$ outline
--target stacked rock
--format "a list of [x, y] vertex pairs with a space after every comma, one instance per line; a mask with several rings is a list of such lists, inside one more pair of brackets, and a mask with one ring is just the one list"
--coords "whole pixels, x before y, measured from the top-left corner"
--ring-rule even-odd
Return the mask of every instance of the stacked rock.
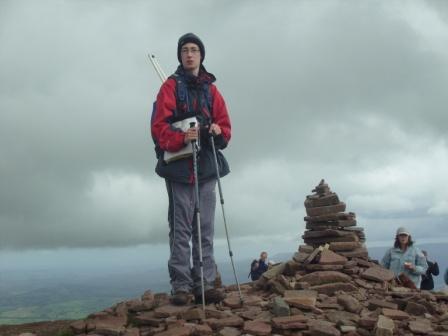
[[322, 179], [319, 184], [312, 190], [313, 194], [307, 196], [304, 203], [307, 215], [304, 219], [306, 222], [306, 230], [302, 237], [306, 245], [316, 248], [322, 245], [329, 244], [329, 249], [343, 256], [350, 258], [356, 257], [361, 258], [368, 258], [368, 253], [364, 243], [366, 240], [363, 227], [357, 226], [356, 215], [352, 212], [346, 212], [346, 204], [340, 201], [338, 195], [330, 190], [328, 184]]

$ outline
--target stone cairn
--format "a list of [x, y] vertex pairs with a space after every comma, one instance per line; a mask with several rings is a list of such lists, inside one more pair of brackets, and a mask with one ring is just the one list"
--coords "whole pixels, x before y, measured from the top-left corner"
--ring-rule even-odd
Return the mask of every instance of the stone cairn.
[[329, 243], [329, 249], [345, 257], [355, 257], [368, 258], [368, 252], [364, 245], [365, 239], [364, 228], [356, 226], [356, 216], [354, 212], [345, 213], [346, 205], [344, 202], [340, 202], [338, 195], [330, 190], [329, 186], [323, 180], [313, 190], [314, 194], [308, 195], [305, 201], [305, 206], [307, 214], [305, 218], [307, 229], [302, 237], [305, 243], [310, 246], [315, 248]]
[[204, 312], [200, 305], [175, 306], [170, 303], [168, 294], [147, 292], [140, 298], [119, 303], [112, 307], [89, 316], [83, 320], [73, 322], [71, 326], [74, 335], [133, 336], [167, 336], [210, 335], [231, 336], [248, 335], [333, 336], [360, 336], [419, 335], [448, 336], [448, 293], [413, 290], [402, 286], [396, 281], [393, 273], [379, 266], [377, 262], [369, 259], [364, 243], [365, 239], [362, 228], [357, 227], [355, 213], [344, 213], [346, 207], [322, 180], [305, 201], [306, 212], [306, 230], [303, 237], [305, 244], [300, 245], [290, 260], [275, 265], [262, 275], [258, 281], [241, 285], [244, 302], [241, 306], [236, 285], [221, 287], [227, 298], [221, 303], [208, 305]]

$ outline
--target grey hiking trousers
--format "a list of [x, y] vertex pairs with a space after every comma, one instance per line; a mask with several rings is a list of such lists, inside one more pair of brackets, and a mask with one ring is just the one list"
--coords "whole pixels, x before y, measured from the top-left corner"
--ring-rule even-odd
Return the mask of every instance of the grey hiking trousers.
[[[199, 246], [198, 233], [195, 212], [195, 205], [194, 184], [179, 183], [166, 180], [166, 184], [169, 198], [169, 208], [168, 212], [169, 230], [170, 256], [168, 263], [168, 267], [173, 293], [177, 291], [191, 291], [195, 294], [201, 294], [201, 279], [199, 257]], [[216, 277], [216, 267], [213, 252], [214, 220], [216, 201], [216, 195], [215, 190], [216, 180], [213, 179], [199, 184], [201, 235], [205, 290], [212, 288]], [[192, 252], [190, 246], [190, 239], [192, 242]]]

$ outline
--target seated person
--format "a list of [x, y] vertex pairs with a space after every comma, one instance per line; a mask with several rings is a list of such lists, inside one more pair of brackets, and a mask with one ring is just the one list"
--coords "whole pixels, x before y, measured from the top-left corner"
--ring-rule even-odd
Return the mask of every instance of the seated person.
[[256, 281], [260, 278], [262, 274], [268, 270], [268, 266], [267, 257], [268, 256], [267, 252], [263, 251], [260, 255], [260, 259], [258, 260], [259, 261], [255, 260], [251, 263], [251, 269], [249, 275], [252, 281]]

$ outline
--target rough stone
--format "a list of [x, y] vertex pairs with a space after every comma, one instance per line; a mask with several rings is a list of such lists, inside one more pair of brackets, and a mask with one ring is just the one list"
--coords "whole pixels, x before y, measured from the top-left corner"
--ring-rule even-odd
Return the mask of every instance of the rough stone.
[[139, 328], [131, 327], [133, 328], [129, 328], [125, 330], [122, 336], [140, 336], [140, 333]]
[[320, 265], [345, 265], [345, 264], [348, 260], [347, 258], [340, 255], [330, 250], [325, 250], [321, 252], [319, 262]]
[[290, 310], [289, 306], [282, 297], [275, 297], [273, 301], [272, 313], [276, 316], [278, 317], [281, 316], [289, 316], [290, 314]]
[[428, 313], [428, 311], [424, 305], [420, 304], [411, 301], [409, 302], [408, 302], [406, 306], [405, 311], [406, 312], [409, 314], [417, 316], [422, 316], [427, 313]]
[[105, 335], [106, 336], [119, 336], [125, 331], [126, 318], [119, 316], [108, 315], [103, 317], [97, 318], [91, 320], [87, 320], [88, 325], [87, 329], [93, 329], [96, 333]]
[[231, 327], [225, 327], [219, 331], [218, 334], [220, 336], [239, 336], [241, 335], [241, 331], [239, 329]]
[[338, 295], [337, 298], [337, 302], [346, 310], [353, 313], [357, 313], [363, 308], [357, 299], [350, 295], [342, 294], [344, 295]]
[[434, 331], [429, 320], [421, 319], [414, 321], [410, 321], [408, 326], [410, 331], [414, 332], [413, 333], [426, 335]]
[[335, 213], [344, 212], [346, 208], [346, 204], [342, 202], [338, 203], [340, 204], [325, 206], [310, 208], [306, 208], [306, 211], [307, 215], [312, 217], [315, 216], [320, 216]]
[[329, 248], [331, 250], [335, 252], [346, 251], [352, 251], [362, 247], [362, 244], [358, 242], [331, 242]]
[[409, 314], [408, 314], [405, 312], [399, 310], [384, 308], [382, 308], [382, 314], [385, 316], [390, 318], [394, 320], [406, 320], [410, 318]]
[[272, 323], [275, 328], [283, 330], [294, 329], [307, 329], [308, 327], [307, 323], [308, 319], [308, 318], [302, 315], [292, 315], [294, 316], [284, 317], [277, 317], [272, 319]]
[[374, 299], [370, 299], [369, 302], [368, 307], [370, 310], [374, 310], [378, 308], [387, 308], [396, 310], [398, 309], [398, 305], [395, 303], [389, 302], [384, 300]]
[[330, 296], [335, 294], [336, 291], [352, 292], [357, 291], [357, 287], [350, 283], [345, 283], [339, 282], [337, 283], [332, 283], [314, 286], [310, 287], [311, 290], [314, 290], [320, 293], [326, 294]]
[[243, 331], [246, 333], [253, 335], [266, 336], [271, 335], [272, 330], [271, 326], [267, 323], [262, 321], [246, 321], [244, 324]]
[[339, 204], [339, 199], [336, 193], [329, 193], [331, 194], [319, 196], [321, 195], [308, 195], [304, 203], [305, 207], [308, 208], [326, 206]]
[[179, 306], [168, 304], [163, 306], [159, 307], [154, 310], [154, 316], [160, 318], [166, 318], [172, 316], [176, 316], [181, 315], [181, 314], [186, 312], [191, 307], [187, 306]]
[[326, 313], [326, 316], [329, 321], [334, 323], [338, 323], [348, 321], [352, 321], [356, 323], [358, 322], [360, 318], [358, 314], [356, 314], [344, 311], [331, 311]]
[[161, 324], [163, 323], [163, 319], [154, 317], [154, 312], [150, 311], [152, 312], [143, 312], [139, 313], [131, 318], [131, 322], [137, 326], [150, 326], [157, 327]]
[[393, 336], [395, 325], [392, 319], [382, 315], [380, 315], [377, 322], [375, 330], [375, 336]]
[[217, 330], [215, 329], [220, 329], [224, 327], [242, 327], [244, 323], [243, 319], [237, 316], [231, 316], [233, 317], [228, 317], [220, 319], [213, 319], [215, 318], [205, 320], [205, 322], [209, 324], [210, 325], [212, 329]]
[[311, 272], [322, 271], [342, 271], [344, 267], [343, 265], [327, 265], [313, 264], [309, 264], [305, 266], [305, 268], [306, 270]]
[[275, 278], [277, 275], [282, 274], [285, 268], [285, 263], [281, 263], [279, 264], [274, 266], [270, 269], [267, 271], [263, 273], [262, 277], [268, 280]]
[[361, 275], [362, 278], [379, 282], [390, 281], [395, 278], [395, 276], [393, 272], [387, 269], [381, 267], [375, 266], [376, 267], [371, 267], [365, 270]]
[[317, 292], [310, 290], [288, 290], [290, 291], [285, 291], [284, 296], [285, 301], [290, 305], [296, 308], [308, 310], [313, 310], [315, 307], [317, 299]]
[[312, 286], [316, 285], [320, 285], [329, 283], [342, 282], [349, 282], [351, 279], [351, 277], [343, 273], [335, 271], [318, 271], [306, 275], [301, 278], [301, 282], [306, 282], [310, 284]]
[[155, 336], [188, 336], [192, 335], [193, 331], [193, 328], [186, 326], [178, 326], [159, 333], [156, 333]]
[[182, 320], [183, 319], [187, 321], [196, 320], [204, 320], [205, 318], [205, 311], [200, 308], [193, 308], [181, 313]]
[[314, 321], [310, 322], [309, 327], [309, 332], [311, 336], [340, 336], [340, 331], [335, 328], [333, 324], [326, 321], [318, 320], [320, 321]]

